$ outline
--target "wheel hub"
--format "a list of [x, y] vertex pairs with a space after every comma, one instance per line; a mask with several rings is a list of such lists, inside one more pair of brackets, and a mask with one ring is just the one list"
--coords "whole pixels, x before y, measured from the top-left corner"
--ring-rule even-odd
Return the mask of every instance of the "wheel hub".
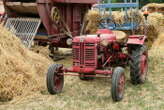
[[118, 87], [118, 91], [120, 96], [122, 96], [124, 92], [125, 82], [125, 76], [122, 74], [119, 80]]
[[58, 75], [59, 76], [55, 76], [54, 79], [54, 83], [55, 87], [57, 90], [61, 88], [61, 84], [62, 84], [60, 76]]
[[62, 70], [62, 66], [58, 68], [57, 67], [57, 71], [56, 69], [57, 73], [58, 74], [54, 75], [54, 86], [55, 84], [54, 89], [59, 90], [61, 89], [63, 84], [62, 75], [63, 71]]

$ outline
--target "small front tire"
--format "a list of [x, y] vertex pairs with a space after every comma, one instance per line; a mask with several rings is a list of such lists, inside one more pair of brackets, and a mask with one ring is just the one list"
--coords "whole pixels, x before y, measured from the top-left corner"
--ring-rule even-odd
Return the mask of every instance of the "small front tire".
[[122, 100], [124, 95], [125, 81], [124, 68], [120, 67], [116, 67], [118, 68], [115, 68], [112, 76], [112, 85], [111, 92], [113, 101], [117, 102], [118, 101]]
[[47, 88], [49, 93], [52, 94], [57, 94], [61, 92], [63, 88], [64, 82], [64, 75], [62, 75], [63, 71], [62, 72], [63, 65], [58, 64], [54, 64], [50, 66], [47, 73]]

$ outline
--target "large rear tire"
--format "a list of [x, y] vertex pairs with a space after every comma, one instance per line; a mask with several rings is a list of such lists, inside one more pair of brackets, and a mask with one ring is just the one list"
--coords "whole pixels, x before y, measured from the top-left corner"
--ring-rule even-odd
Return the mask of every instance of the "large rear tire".
[[132, 60], [130, 64], [130, 75], [132, 84], [136, 85], [137, 84], [141, 84], [145, 82], [147, 76], [148, 66], [148, 54], [146, 46], [138, 46], [134, 47], [131, 51], [131, 56]]
[[63, 66], [59, 64], [54, 64], [50, 66], [47, 73], [47, 88], [49, 93], [52, 94], [57, 94], [61, 92], [63, 88], [64, 82], [64, 75], [60, 75], [64, 72], [62, 70]]
[[116, 67], [114, 70], [112, 77], [112, 85], [111, 92], [113, 101], [116, 101], [114, 102], [122, 100], [124, 95], [125, 81], [124, 68], [120, 67]]

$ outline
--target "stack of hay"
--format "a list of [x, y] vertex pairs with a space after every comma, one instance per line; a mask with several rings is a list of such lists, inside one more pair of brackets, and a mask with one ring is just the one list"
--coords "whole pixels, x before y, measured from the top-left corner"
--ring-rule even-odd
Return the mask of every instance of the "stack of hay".
[[85, 17], [85, 20], [84, 21], [86, 25], [86, 29], [85, 27], [84, 32], [86, 34], [92, 34], [96, 33], [97, 29], [98, 29], [101, 18], [101, 16], [97, 10], [89, 10]]
[[164, 25], [164, 15], [160, 13], [151, 13], [148, 18], [148, 22], [150, 26], [151, 25], [155, 27], [157, 29], [159, 30], [157, 31], [161, 31], [161, 30]]
[[159, 12], [159, 13], [163, 13], [164, 15], [164, 3], [159, 4], [157, 3], [150, 3], [146, 5], [141, 9], [144, 10], [147, 8], [150, 13]]
[[[113, 11], [112, 16], [109, 16], [109, 12], [105, 12], [105, 14], [101, 14], [99, 11], [95, 10], [91, 10], [86, 14], [86, 18], [84, 22], [87, 22], [86, 28], [84, 33], [87, 34], [95, 34], [97, 30], [99, 27], [100, 21], [101, 23], [101, 18], [107, 17], [111, 17], [117, 24], [123, 24], [125, 21], [125, 13], [118, 11]], [[164, 15], [160, 13], [150, 13], [150, 15], [148, 17], [148, 22], [146, 26], [146, 28], [148, 39], [147, 45], [150, 47], [158, 36], [164, 29]], [[144, 34], [143, 30], [145, 30], [144, 21], [144, 17], [141, 11], [136, 12], [136, 10], [129, 10], [128, 13], [128, 19], [126, 19], [127, 21], [131, 19], [132, 15], [135, 17], [134, 20], [136, 22], [140, 24], [141, 25], [139, 29], [136, 32], [136, 34]], [[129, 34], [128, 32], [127, 34]]]
[[164, 15], [160, 13], [151, 13], [148, 17], [148, 27], [147, 31], [148, 41], [148, 45], [150, 48], [153, 43], [163, 31], [164, 29]]
[[29, 94], [29, 93], [38, 91], [44, 88], [44, 83], [45, 76], [44, 76], [46, 71], [47, 71], [48, 66], [51, 62], [47, 59], [25, 48], [21, 43], [19, 39], [0, 25], [0, 62], [1, 60], [0, 67], [0, 101], [6, 101], [11, 100], [15, 97], [17, 96]]
[[[163, 32], [159, 34], [158, 37], [153, 44], [153, 46], [157, 48], [158, 47], [162, 47], [160, 46], [164, 47], [164, 32]], [[164, 56], [164, 55], [163, 54], [163, 56]]]
[[50, 52], [48, 46], [47, 47], [35, 45], [33, 46], [32, 46], [30, 50], [40, 55], [45, 57], [50, 60], [52, 60], [49, 56]]
[[97, 10], [89, 10], [87, 14], [86, 15], [85, 19], [84, 21], [86, 25], [87, 23], [86, 29], [85, 27], [85, 32], [83, 33], [87, 34], [85, 33], [89, 34], [93, 34], [96, 33], [97, 29], [99, 28], [99, 24], [100, 24], [102, 18], [111, 18], [112, 21], [110, 22], [116, 22], [114, 23], [120, 24], [120, 25], [125, 23], [125, 21], [131, 21], [133, 17], [133, 21], [138, 23], [142, 23], [141, 22], [143, 18], [143, 17], [140, 11], [139, 12], [136, 10], [130, 10], [127, 12], [127, 16], [125, 16], [126, 14], [125, 12], [119, 11], [113, 11], [111, 15], [110, 15], [108, 11], [104, 12], [101, 12], [101, 13]]

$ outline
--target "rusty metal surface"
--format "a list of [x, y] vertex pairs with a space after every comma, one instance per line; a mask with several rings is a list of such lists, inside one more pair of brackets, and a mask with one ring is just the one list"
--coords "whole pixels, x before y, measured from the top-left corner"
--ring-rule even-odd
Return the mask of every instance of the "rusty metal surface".
[[[80, 26], [82, 23], [85, 12], [88, 10], [91, 5], [85, 4], [56, 4], [55, 7], [57, 7], [59, 9], [60, 13], [62, 16], [62, 18], [68, 26], [73, 36], [79, 35], [80, 31]], [[54, 25], [54, 23], [51, 18], [50, 16], [51, 10], [53, 6], [53, 5], [50, 4], [52, 3], [46, 4], [48, 3], [38, 3], [37, 8], [38, 6], [38, 12], [45, 27], [49, 35], [57, 34], [61, 34], [60, 33], [58, 26], [59, 25]], [[37, 0], [39, 1], [41, 0]]]

